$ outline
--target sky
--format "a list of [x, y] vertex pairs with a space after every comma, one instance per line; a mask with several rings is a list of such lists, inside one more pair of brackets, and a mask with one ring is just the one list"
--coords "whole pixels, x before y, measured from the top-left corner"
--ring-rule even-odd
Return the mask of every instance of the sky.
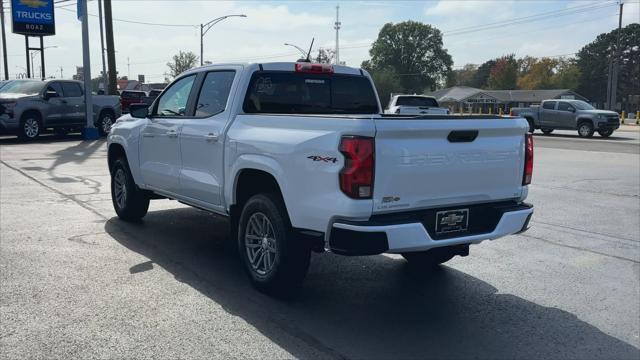
[[[283, 45], [290, 42], [306, 49], [315, 37], [314, 47], [334, 48], [336, 5], [340, 5], [340, 60], [351, 66], [359, 66], [363, 60], [369, 59], [369, 49], [383, 24], [412, 20], [432, 25], [442, 31], [444, 46], [454, 60], [454, 69], [469, 63], [478, 64], [490, 59], [513, 53], [518, 57], [529, 55], [537, 57], [571, 55], [603, 33], [616, 29], [618, 20], [618, 2], [614, 0], [586, 1], [509, 0], [461, 1], [253, 1], [113, 0], [114, 33], [118, 74], [134, 78], [143, 73], [147, 82], [158, 82], [163, 80], [168, 69], [166, 63], [180, 50], [200, 53], [200, 24], [221, 16], [232, 14], [246, 14], [247, 18], [229, 18], [215, 25], [204, 37], [204, 59], [213, 62], [249, 62], [294, 61], [300, 56], [296, 49]], [[76, 16], [75, 0], [55, 4], [56, 35], [45, 38], [46, 65], [46, 76], [70, 78], [82, 64], [81, 25]], [[5, 10], [10, 79], [26, 71], [24, 36], [11, 33], [9, 9]], [[92, 77], [96, 77], [102, 68], [98, 16], [90, 16], [89, 21]], [[640, 0], [624, 0], [623, 25], [640, 22]], [[88, 2], [89, 14], [98, 15], [98, 0]], [[39, 68], [39, 56], [35, 57], [35, 67]], [[140, 24], [129, 21], [157, 24], [161, 25]], [[37, 46], [34, 37], [32, 46]]]

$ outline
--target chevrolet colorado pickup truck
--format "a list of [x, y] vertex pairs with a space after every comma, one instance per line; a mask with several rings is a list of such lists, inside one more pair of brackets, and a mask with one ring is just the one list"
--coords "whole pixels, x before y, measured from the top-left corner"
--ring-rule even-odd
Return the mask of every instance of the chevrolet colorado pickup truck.
[[[38, 137], [44, 129], [51, 128], [58, 134], [65, 134], [70, 131], [82, 129], [86, 123], [83, 82], [70, 80], [14, 80], [0, 88], [0, 132], [15, 133], [20, 137], [28, 140], [32, 140]], [[121, 114], [119, 96], [93, 95], [93, 113], [94, 124], [103, 136], [109, 132], [112, 125]]]
[[577, 130], [580, 137], [592, 137], [596, 130], [601, 137], [609, 137], [614, 131], [620, 127], [620, 117], [615, 111], [599, 110], [582, 100], [544, 100], [541, 105], [527, 108], [511, 108], [511, 115], [523, 117], [529, 122], [529, 131], [533, 133], [537, 129], [541, 129], [545, 135], [552, 133], [554, 129]]
[[330, 251], [344, 255], [401, 254], [411, 265], [428, 268], [447, 261], [456, 255], [468, 256], [469, 245], [527, 230], [534, 207], [524, 202], [533, 171], [533, 141], [525, 119], [493, 116], [458, 116], [438, 115], [416, 116], [383, 115], [370, 75], [364, 70], [344, 66], [301, 63], [280, 63], [212, 65], [190, 70], [176, 78], [148, 109], [145, 105], [132, 105], [131, 113], [119, 118], [108, 137], [108, 162], [113, 206], [118, 216], [125, 221], [139, 221], [147, 212], [150, 199], [168, 198], [227, 217], [248, 277], [258, 289], [271, 293], [291, 288], [305, 277], [312, 252]]
[[449, 114], [449, 110], [445, 108], [441, 108], [435, 98], [429, 96], [417, 95], [393, 95], [384, 114], [413, 115], [445, 115]]

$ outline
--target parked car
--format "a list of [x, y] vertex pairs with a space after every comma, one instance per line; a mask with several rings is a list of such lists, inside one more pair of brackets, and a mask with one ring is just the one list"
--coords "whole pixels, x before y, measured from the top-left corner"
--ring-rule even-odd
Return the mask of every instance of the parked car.
[[[36, 139], [44, 129], [52, 128], [59, 134], [81, 129], [86, 125], [84, 91], [82, 82], [70, 80], [50, 80], [46, 81], [34, 80], [15, 80], [1, 88], [0, 94], [0, 131], [5, 132], [12, 132], [25, 139]], [[93, 118], [94, 124], [102, 135], [108, 134], [112, 125], [121, 114], [118, 96], [93, 95]]]
[[391, 99], [385, 112], [387, 114], [412, 115], [445, 115], [450, 113], [448, 109], [439, 107], [437, 100], [433, 97], [420, 95], [394, 95]]
[[533, 133], [537, 129], [541, 129], [544, 134], [550, 134], [556, 129], [573, 130], [577, 130], [580, 137], [592, 137], [596, 130], [603, 137], [609, 137], [614, 131], [620, 127], [620, 119], [618, 114], [614, 111], [600, 110], [581, 100], [544, 100], [540, 106], [525, 108], [515, 108], [511, 109], [511, 115], [523, 117], [529, 122], [529, 131]]
[[120, 95], [120, 101], [123, 114], [129, 112], [129, 108], [131, 104], [135, 104], [144, 103], [144, 97], [147, 96], [146, 92], [137, 90], [123, 90]]
[[383, 115], [370, 75], [364, 70], [335, 65], [303, 63], [210, 65], [185, 72], [166, 88], [150, 109], [143, 105], [132, 105], [130, 114], [119, 118], [108, 138], [108, 159], [113, 207], [121, 220], [137, 221], [146, 215], [150, 199], [169, 198], [227, 217], [246, 271], [256, 288], [269, 292], [286, 290], [303, 279], [309, 265], [311, 251], [329, 251], [344, 255], [400, 254], [415, 266], [427, 268], [445, 262], [457, 255], [468, 256], [469, 245], [527, 230], [534, 207], [524, 202], [533, 171], [533, 141], [526, 121], [520, 117], [507, 122], [499, 116]]

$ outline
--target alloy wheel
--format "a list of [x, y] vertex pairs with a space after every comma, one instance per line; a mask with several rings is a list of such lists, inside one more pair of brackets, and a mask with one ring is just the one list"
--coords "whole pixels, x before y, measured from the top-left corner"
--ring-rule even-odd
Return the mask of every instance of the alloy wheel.
[[120, 209], [124, 209], [126, 205], [127, 198], [126, 177], [123, 169], [119, 168], [116, 172], [114, 176], [114, 193], [117, 205]]
[[24, 125], [24, 134], [29, 138], [35, 138], [39, 133], [39, 124], [37, 120], [32, 118], [29, 118], [25, 120]]
[[276, 238], [273, 226], [271, 222], [265, 214], [257, 212], [250, 217], [247, 223], [244, 239], [246, 252], [253, 271], [262, 276], [266, 275], [272, 271], [276, 260], [278, 257], [278, 253], [276, 243]]

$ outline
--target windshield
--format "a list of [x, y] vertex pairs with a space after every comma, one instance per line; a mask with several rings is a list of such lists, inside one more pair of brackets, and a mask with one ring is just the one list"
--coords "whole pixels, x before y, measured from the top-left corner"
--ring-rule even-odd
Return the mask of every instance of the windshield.
[[432, 98], [420, 96], [402, 96], [397, 98], [396, 103], [397, 106], [404, 106], [425, 107], [438, 107], [438, 104], [436, 100]]
[[578, 109], [581, 110], [594, 110], [595, 108], [591, 105], [583, 101], [579, 100], [577, 101], [573, 101], [572, 104], [573, 105]]
[[13, 81], [0, 88], [0, 93], [16, 93], [30, 95], [39, 94], [42, 90], [44, 86], [44, 82], [38, 81]]
[[372, 114], [379, 113], [377, 99], [370, 81], [365, 76], [314, 74], [287, 72], [270, 72], [262, 71], [254, 74], [246, 96], [243, 108], [246, 113], [313, 114]]

